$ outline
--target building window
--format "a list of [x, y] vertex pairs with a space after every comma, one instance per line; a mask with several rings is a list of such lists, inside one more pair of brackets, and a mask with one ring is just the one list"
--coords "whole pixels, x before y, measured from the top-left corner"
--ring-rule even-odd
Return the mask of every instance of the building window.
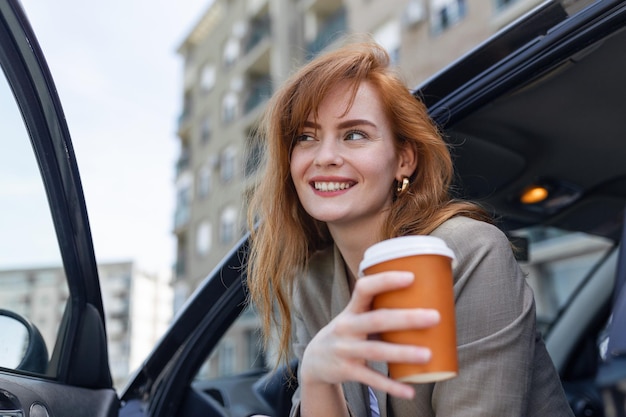
[[424, 5], [424, 0], [409, 0], [403, 11], [401, 20], [402, 22], [402, 27], [405, 29], [414, 29], [422, 22], [426, 19], [426, 9]]
[[235, 120], [237, 115], [238, 101], [237, 94], [233, 90], [224, 95], [222, 102], [222, 120], [223, 124], [228, 124]]
[[495, 7], [496, 11], [500, 11], [506, 8], [510, 5], [517, 2], [519, 0], [495, 0]]
[[[186, 237], [179, 237], [177, 243], [177, 251], [175, 267], [175, 273], [177, 280], [178, 280], [185, 276], [187, 271], [186, 266], [187, 242]], [[176, 299], [174, 300], [175, 306], [179, 306], [183, 303], [176, 304]], [[184, 298], [186, 299], [188, 292], [184, 292]], [[174, 297], [176, 298], [176, 293]]]
[[212, 187], [212, 171], [210, 165], [206, 164], [198, 171], [197, 180], [197, 193], [198, 199], [203, 199], [207, 197], [211, 193]]
[[189, 219], [191, 202], [192, 202], [193, 180], [192, 176], [187, 173], [183, 173], [177, 181], [177, 190], [175, 218], [175, 227], [179, 227], [187, 223]]
[[236, 358], [235, 353], [235, 345], [233, 341], [227, 339], [222, 341], [219, 350], [219, 356], [218, 360], [219, 374], [221, 376], [226, 376], [233, 375], [235, 371], [235, 362]]
[[272, 82], [269, 74], [265, 74], [260, 76], [253, 76], [249, 78], [247, 91], [245, 92], [246, 96], [242, 104], [244, 114], [248, 113], [270, 98], [272, 94]]
[[430, 0], [431, 12], [431, 24], [432, 32], [436, 34], [441, 33], [451, 26], [464, 18], [466, 14], [466, 0]]
[[189, 119], [192, 113], [193, 109], [193, 102], [191, 92], [187, 91], [184, 93], [183, 104], [183, 110], [179, 117], [178, 124], [179, 122], [179, 127], [183, 126]]
[[215, 85], [216, 75], [215, 65], [206, 65], [202, 68], [201, 77], [201, 89], [203, 93], [207, 93], [211, 91]]
[[347, 14], [345, 6], [341, 6], [332, 11], [327, 9], [323, 12], [307, 12], [304, 16], [304, 38], [307, 42], [306, 49], [306, 55], [307, 59], [311, 59], [324, 49], [342, 37], [348, 31]]
[[220, 159], [220, 178], [222, 182], [228, 182], [234, 178], [235, 174], [235, 162], [236, 152], [234, 147], [228, 147], [221, 152]]
[[245, 336], [248, 350], [247, 369], [263, 369], [266, 367], [264, 351], [263, 350], [263, 341], [261, 331], [258, 329], [250, 329], [245, 332]]
[[211, 247], [212, 239], [211, 240], [212, 228], [210, 222], [203, 220], [198, 226], [196, 230], [196, 250], [197, 254], [201, 256], [205, 256], [209, 251]]
[[268, 12], [264, 12], [262, 15], [257, 17], [250, 21], [249, 27], [247, 28], [245, 36], [243, 38], [244, 49], [246, 53], [251, 50], [264, 39], [271, 37], [271, 20]]
[[232, 37], [225, 43], [223, 53], [223, 57], [224, 67], [228, 68], [232, 67], [238, 58], [240, 54], [240, 41], [236, 38]]
[[208, 142], [210, 138], [212, 133], [211, 122], [210, 118], [208, 115], [203, 118], [201, 125], [201, 142], [204, 144]]
[[176, 163], [176, 175], [178, 176], [182, 175], [186, 171], [187, 171], [191, 164], [190, 152], [187, 146], [183, 144], [182, 149], [181, 147], [180, 155]]
[[396, 65], [398, 64], [399, 58], [401, 39], [401, 33], [400, 22], [397, 20], [391, 20], [380, 27], [374, 34], [374, 40], [386, 49], [390, 56], [391, 64]]
[[233, 207], [228, 207], [223, 210], [220, 219], [220, 242], [223, 244], [227, 244], [233, 242], [236, 236], [237, 212]]
[[[189, 286], [186, 282], [179, 279], [174, 283], [173, 288], [173, 312], [175, 313], [180, 310], [187, 300], [191, 292]], [[179, 263], [185, 263], [179, 259], [177, 262], [177, 268]], [[177, 275], [178, 277], [182, 277], [182, 275]]]

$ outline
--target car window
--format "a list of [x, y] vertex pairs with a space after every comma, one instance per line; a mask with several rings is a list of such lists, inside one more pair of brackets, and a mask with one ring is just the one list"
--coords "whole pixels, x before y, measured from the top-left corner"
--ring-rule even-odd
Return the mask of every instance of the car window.
[[250, 371], [266, 370], [267, 361], [263, 348], [263, 343], [261, 337], [260, 322], [254, 308], [248, 306], [224, 335], [216, 347], [201, 367], [195, 378], [196, 382], [237, 375]]
[[[7, 312], [2, 322], [11, 323], [6, 317], [15, 314], [36, 327], [45, 342], [46, 365], [54, 346], [68, 295], [68, 288], [63, 269], [60, 252], [44, 186], [28, 135], [16, 102], [6, 79], [0, 74], [0, 210], [0, 309]], [[24, 341], [18, 335], [24, 328], [8, 325], [0, 327], [0, 366], [7, 368], [17, 368], [19, 361], [7, 357], [22, 352], [28, 346], [18, 346], [18, 341]], [[47, 369], [32, 367], [26, 370], [36, 373], [46, 373]]]
[[603, 238], [579, 232], [570, 232], [554, 228], [540, 226], [517, 231], [513, 234], [528, 238], [528, 260], [520, 263], [534, 292], [536, 305], [538, 328], [545, 334], [557, 318], [561, 310], [565, 307], [575, 294], [578, 289], [605, 258], [614, 245], [610, 240]]

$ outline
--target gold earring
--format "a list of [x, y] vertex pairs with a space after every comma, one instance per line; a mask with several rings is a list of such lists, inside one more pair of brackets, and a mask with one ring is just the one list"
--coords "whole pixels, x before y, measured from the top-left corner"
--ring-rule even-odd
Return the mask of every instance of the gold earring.
[[408, 177], [404, 177], [402, 180], [402, 182], [398, 182], [396, 190], [398, 196], [399, 196], [405, 193], [407, 190], [409, 186], [410, 181]]

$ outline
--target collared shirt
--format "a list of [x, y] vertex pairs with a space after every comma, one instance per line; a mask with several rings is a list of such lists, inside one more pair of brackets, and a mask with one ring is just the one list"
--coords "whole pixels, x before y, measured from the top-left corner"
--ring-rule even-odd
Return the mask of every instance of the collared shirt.
[[370, 404], [371, 417], [380, 417], [380, 413], [378, 405], [378, 401], [371, 387], [368, 387]]

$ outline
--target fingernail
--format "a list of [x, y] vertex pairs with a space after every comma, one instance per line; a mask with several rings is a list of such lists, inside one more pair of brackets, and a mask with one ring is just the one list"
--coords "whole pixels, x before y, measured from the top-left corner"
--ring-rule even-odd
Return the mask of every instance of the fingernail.
[[438, 323], [440, 320], [440, 315], [438, 311], [430, 309], [426, 309], [425, 311], [424, 309], [424, 318], [433, 323]]
[[415, 392], [413, 388], [409, 386], [405, 386], [400, 394], [402, 398], [408, 399], [412, 399], [414, 397], [415, 393]]
[[430, 349], [424, 348], [420, 348], [418, 354], [418, 358], [423, 361], [425, 362], [430, 360], [432, 356], [432, 353]]

